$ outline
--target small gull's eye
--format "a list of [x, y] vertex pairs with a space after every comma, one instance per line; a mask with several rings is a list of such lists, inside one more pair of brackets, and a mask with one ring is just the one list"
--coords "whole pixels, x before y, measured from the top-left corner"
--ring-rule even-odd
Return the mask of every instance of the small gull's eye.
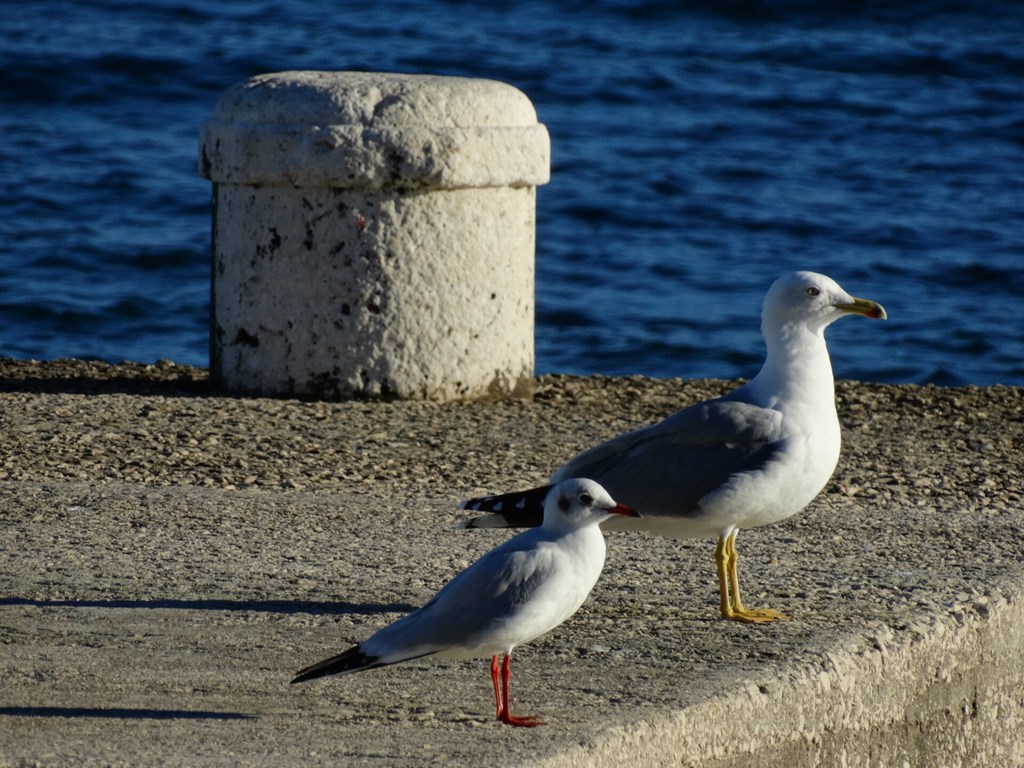
[[814, 297], [820, 295], [820, 289], [816, 287], [812, 286], [806, 289], [805, 292], [808, 296]]
[[589, 493], [583, 492], [578, 498], [581, 504], [585, 506], [590, 506], [593, 502], [593, 498]]

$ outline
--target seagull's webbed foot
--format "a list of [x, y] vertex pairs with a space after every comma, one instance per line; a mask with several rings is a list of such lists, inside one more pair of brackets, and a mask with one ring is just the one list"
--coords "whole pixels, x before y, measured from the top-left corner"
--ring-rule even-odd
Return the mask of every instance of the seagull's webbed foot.
[[790, 618], [787, 614], [770, 608], [748, 609], [742, 606], [736, 607], [732, 606], [726, 611], [722, 611], [722, 618], [746, 623], [761, 624]]

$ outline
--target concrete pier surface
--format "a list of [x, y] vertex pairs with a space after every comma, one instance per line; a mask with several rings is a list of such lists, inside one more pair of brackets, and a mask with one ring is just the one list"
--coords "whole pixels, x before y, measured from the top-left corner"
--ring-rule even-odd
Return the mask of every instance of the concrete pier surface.
[[793, 619], [761, 627], [719, 621], [712, 540], [675, 542], [640, 534], [609, 534], [606, 571], [583, 609], [562, 627], [517, 651], [512, 682], [516, 713], [541, 715], [547, 726], [518, 730], [495, 722], [488, 662], [419, 661], [311, 684], [289, 685], [295, 670], [344, 648], [428, 599], [447, 579], [510, 533], [456, 530], [461, 497], [536, 483], [581, 448], [734, 386], [734, 382], [540, 376], [533, 403], [332, 403], [222, 397], [208, 391], [206, 371], [179, 365], [0, 362], [0, 766], [291, 765], [484, 766], [689, 765], [1010, 766], [1024, 763], [1024, 389], [1004, 387], [954, 389], [837, 383], [845, 446], [836, 475], [810, 509], [782, 524], [741, 534], [739, 542], [746, 603], [785, 610]]

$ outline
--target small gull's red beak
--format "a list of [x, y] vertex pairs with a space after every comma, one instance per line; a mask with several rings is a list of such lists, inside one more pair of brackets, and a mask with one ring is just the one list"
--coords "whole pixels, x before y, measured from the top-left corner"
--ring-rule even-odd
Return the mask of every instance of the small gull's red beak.
[[624, 504], [617, 504], [613, 507], [607, 508], [606, 511], [612, 514], [616, 514], [629, 517], [634, 517], [638, 518], [642, 516], [634, 509]]

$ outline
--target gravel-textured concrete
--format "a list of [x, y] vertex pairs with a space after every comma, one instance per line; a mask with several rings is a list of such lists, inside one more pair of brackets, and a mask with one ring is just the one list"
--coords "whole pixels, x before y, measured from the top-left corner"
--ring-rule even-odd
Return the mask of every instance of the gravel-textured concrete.
[[205, 371], [185, 367], [0, 361], [0, 644], [0, 765], [742, 765], [1019, 765], [1024, 763], [1024, 513], [1024, 390], [1004, 387], [948, 389], [839, 383], [845, 449], [834, 479], [812, 507], [786, 523], [740, 535], [746, 602], [780, 608], [795, 618], [759, 628], [719, 621], [711, 541], [674, 542], [637, 534], [610, 534], [606, 572], [583, 610], [563, 626], [517, 653], [513, 686], [517, 712], [545, 717], [543, 729], [513, 729], [496, 724], [486, 662], [416, 662], [321, 683], [289, 686], [294, 671], [359, 639], [419, 603], [508, 532], [454, 530], [460, 497], [537, 481], [580, 448], [732, 386], [731, 382], [542, 377], [533, 403], [330, 403], [219, 397], [207, 391]]

